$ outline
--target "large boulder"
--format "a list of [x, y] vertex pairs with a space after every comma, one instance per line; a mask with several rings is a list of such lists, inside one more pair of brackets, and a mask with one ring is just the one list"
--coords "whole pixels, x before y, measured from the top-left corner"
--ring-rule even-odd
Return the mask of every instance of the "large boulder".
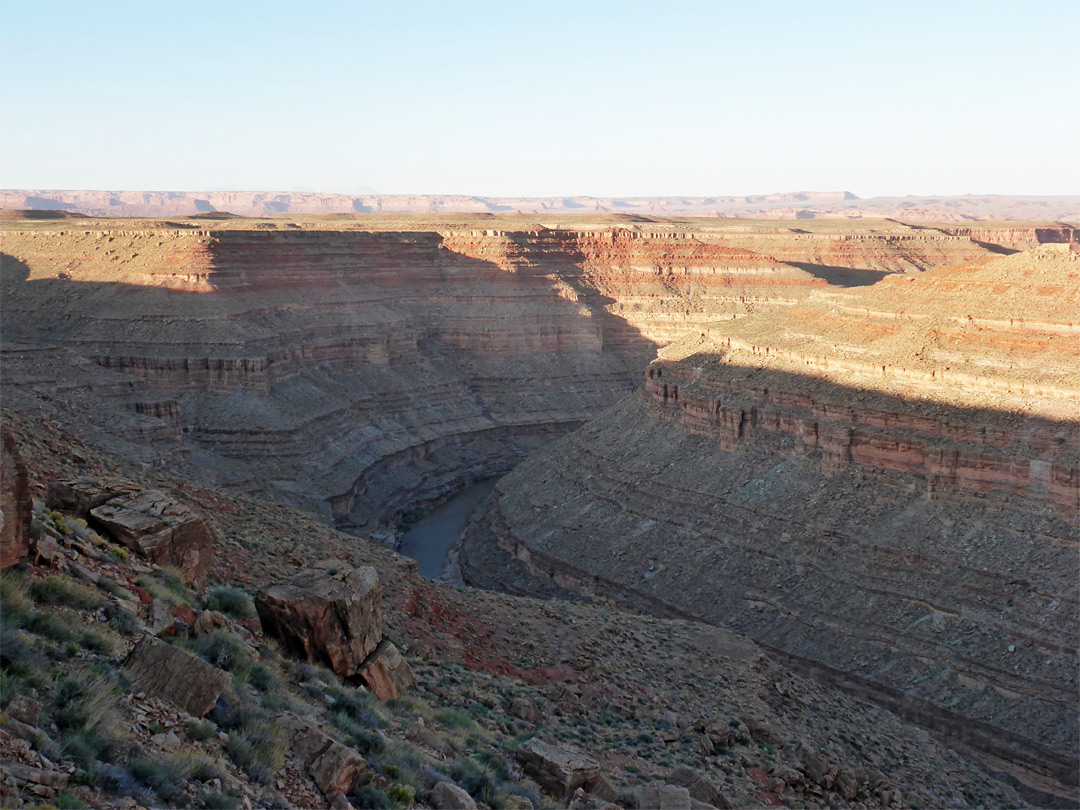
[[326, 560], [259, 591], [255, 597], [255, 604], [264, 633], [278, 639], [291, 654], [305, 658], [310, 662], [325, 665], [341, 676], [350, 677], [358, 674], [381, 640], [381, 604], [382, 592], [375, 569], [371, 567], [354, 567], [340, 560]]
[[136, 645], [128, 656], [123, 665], [134, 684], [140, 689], [180, 708], [194, 716], [201, 717], [212, 709], [223, 692], [231, 683], [230, 675], [185, 651], [151, 636], [144, 636]]
[[366, 687], [383, 701], [395, 698], [406, 691], [415, 682], [411, 668], [394, 644], [384, 639], [366, 661], [360, 671], [360, 676]]
[[32, 516], [32, 508], [27, 469], [19, 453], [16, 441], [8, 425], [4, 424], [0, 428], [2, 436], [2, 457], [0, 461], [0, 569], [10, 567], [27, 558], [29, 547], [28, 542]]
[[533, 737], [518, 748], [516, 755], [526, 773], [534, 779], [546, 793], [563, 803], [569, 800], [578, 788], [583, 788], [590, 793], [590, 787], [597, 782], [601, 774], [599, 763], [580, 750], [570, 745], [554, 745]]
[[91, 517], [106, 529], [116, 540], [154, 563], [179, 569], [182, 579], [189, 584], [202, 580], [210, 570], [213, 558], [214, 533], [205, 520], [195, 510], [164, 493], [154, 490], [141, 490], [116, 497], [90, 510]]

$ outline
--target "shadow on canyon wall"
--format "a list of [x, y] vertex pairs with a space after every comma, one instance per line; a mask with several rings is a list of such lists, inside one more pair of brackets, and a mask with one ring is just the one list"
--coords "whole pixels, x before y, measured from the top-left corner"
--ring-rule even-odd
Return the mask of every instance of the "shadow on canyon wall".
[[[286, 446], [322, 429], [319, 422], [332, 422], [354, 442], [354, 451], [378, 455], [345, 489], [321, 493], [342, 525], [367, 525], [375, 512], [385, 526], [419, 502], [441, 498], [479, 478], [503, 473], [545, 442], [568, 431], [633, 389], [639, 376], [638, 353], [611, 349], [616, 345], [653, 346], [635, 327], [607, 311], [612, 299], [578, 285], [589, 308], [559, 296], [549, 273], [507, 272], [495, 263], [446, 247], [444, 236], [434, 232], [371, 233], [224, 231], [214, 240], [206, 293], [121, 282], [78, 281], [79, 269], [30, 281], [30, 267], [6, 253], [0, 257], [4, 349], [56, 351], [55, 375], [68, 374], [71, 357], [85, 358], [101, 368], [107, 384], [87, 375], [86, 390], [102, 389], [110, 407], [150, 417], [160, 411], [190, 443], [233, 453], [215, 432], [192, 428], [207, 401], [234, 393], [264, 401], [296, 398], [291, 380], [317, 366], [322, 371], [311, 415], [278, 435]], [[234, 424], [236, 451], [247, 455], [268, 442], [252, 422]], [[374, 421], [368, 431], [348, 427], [345, 412]], [[395, 377], [393, 391], [372, 390], [389, 377]], [[117, 375], [131, 379], [130, 386], [117, 387]], [[331, 327], [321, 319], [343, 312]], [[297, 457], [294, 462], [309, 465], [323, 461]], [[250, 447], [241, 447], [244, 431], [250, 431]], [[569, 260], [566, 275], [581, 273]]]
[[[646, 375], [645, 407], [628, 402], [613, 408], [610, 425], [592, 424], [530, 460], [497, 485], [489, 513], [472, 521], [462, 559], [467, 581], [491, 587], [497, 579], [523, 584], [521, 559], [543, 580], [637, 610], [716, 623], [746, 635], [802, 671], [843, 690], [868, 698], [1021, 780], [1038, 806], [1068, 806], [1078, 783], [1075, 666], [1080, 497], [1080, 425], [984, 408], [957, 406], [876, 392], [796, 373], [746, 367], [717, 380], [694, 372], [722, 360], [722, 354], [702, 353], [672, 364], [656, 364]], [[469, 572], [470, 557], [506, 568], [480, 582]]]

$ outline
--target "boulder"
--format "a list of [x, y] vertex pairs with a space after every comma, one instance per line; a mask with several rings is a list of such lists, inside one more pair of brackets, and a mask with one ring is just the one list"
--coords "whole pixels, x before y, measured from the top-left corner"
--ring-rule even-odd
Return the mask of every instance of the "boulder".
[[371, 567], [355, 567], [338, 560], [327, 560], [259, 591], [255, 597], [255, 604], [264, 633], [278, 639], [291, 654], [328, 667], [341, 676], [350, 677], [358, 674], [370, 654], [374, 652], [381, 639], [381, 590], [375, 569]]
[[359, 674], [367, 688], [382, 700], [390, 700], [405, 692], [415, 680], [410, 666], [393, 644], [384, 638], [364, 663]]
[[205, 610], [198, 614], [191, 627], [192, 634], [197, 638], [212, 634], [215, 630], [222, 629], [229, 630], [233, 629], [233, 622], [223, 614], [217, 611]]
[[319, 788], [325, 795], [348, 792], [351, 788], [354, 778], [365, 770], [366, 762], [355, 750], [335, 741], [330, 741], [326, 749], [313, 760], [308, 767], [308, 771]]
[[674, 770], [667, 779], [669, 784], [687, 789], [691, 798], [703, 803], [710, 805], [721, 810], [729, 810], [732, 805], [709, 780], [689, 768], [681, 767]]
[[337, 794], [343, 794], [349, 791], [356, 776], [366, 770], [366, 761], [354, 750], [331, 739], [320, 726], [310, 719], [287, 713], [282, 720], [291, 731], [290, 744], [291, 753], [300, 763], [328, 799]]
[[802, 742], [796, 752], [803, 765], [802, 770], [808, 780], [827, 790], [832, 788], [837, 772], [824, 755]]
[[2, 454], [0, 458], [0, 569], [7, 568], [27, 559], [29, 549], [29, 535], [32, 519], [33, 504], [29, 491], [29, 482], [27, 469], [19, 453], [15, 438], [8, 425], [4, 424], [0, 429], [2, 436]]
[[754, 742], [774, 745], [779, 745], [783, 743], [783, 738], [773, 727], [773, 726], [761, 717], [750, 715], [741, 718], [741, 721], [748, 731], [751, 738]]
[[10, 701], [5, 710], [9, 716], [31, 726], [36, 726], [40, 715], [43, 709], [43, 704], [27, 695], [16, 695]]
[[476, 810], [477, 806], [472, 797], [462, 788], [450, 782], [443, 781], [437, 784], [430, 793], [430, 799], [432, 806], [438, 810]]
[[554, 745], [534, 738], [524, 743], [518, 748], [516, 755], [526, 773], [536, 780], [543, 790], [564, 804], [578, 788], [584, 788], [588, 792], [589, 787], [600, 775], [600, 767], [597, 762], [579, 749], [569, 745]]
[[535, 704], [532, 700], [524, 697], [517, 697], [512, 700], [508, 708], [509, 713], [529, 723], [538, 723], [543, 717], [543, 713]]
[[637, 808], [641, 810], [691, 810], [691, 797], [689, 791], [685, 788], [673, 785], [648, 785], [635, 788], [634, 793]]
[[141, 489], [135, 484], [118, 480], [104, 480], [86, 476], [51, 482], [46, 498], [46, 507], [88, 519], [92, 510], [117, 497], [137, 492]]
[[189, 585], [204, 579], [211, 567], [215, 535], [204, 519], [192, 508], [157, 490], [143, 490], [114, 498], [90, 511], [91, 516], [119, 542], [154, 563], [179, 569], [183, 581]]
[[218, 699], [231, 682], [230, 675], [183, 650], [151, 636], [144, 636], [135, 646], [123, 664], [134, 684], [140, 689], [180, 708], [196, 717], [202, 717], [213, 708]]
[[55, 539], [45, 534], [31, 543], [33, 547], [31, 557], [35, 565], [58, 569], [66, 562], [66, 556], [63, 550]]

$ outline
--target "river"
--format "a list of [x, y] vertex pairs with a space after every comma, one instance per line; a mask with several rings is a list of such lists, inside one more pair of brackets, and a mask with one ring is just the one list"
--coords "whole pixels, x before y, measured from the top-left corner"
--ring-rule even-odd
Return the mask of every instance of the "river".
[[430, 579], [438, 579], [448, 552], [458, 540], [463, 526], [476, 505], [487, 496], [497, 482], [496, 477], [474, 483], [457, 493], [444, 503], [434, 508], [401, 537], [399, 553], [417, 560], [421, 576]]

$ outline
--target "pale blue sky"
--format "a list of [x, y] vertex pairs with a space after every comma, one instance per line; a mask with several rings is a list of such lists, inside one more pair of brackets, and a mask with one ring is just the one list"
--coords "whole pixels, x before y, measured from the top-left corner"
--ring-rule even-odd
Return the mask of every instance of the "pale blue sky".
[[792, 2], [343, 2], [68, 2], [0, 0], [0, 187], [186, 190], [231, 189], [455, 193], [507, 196], [717, 195], [799, 190], [849, 190], [861, 196], [960, 193], [1080, 194], [1080, 118], [1074, 93], [1080, 78], [1080, 0]]

